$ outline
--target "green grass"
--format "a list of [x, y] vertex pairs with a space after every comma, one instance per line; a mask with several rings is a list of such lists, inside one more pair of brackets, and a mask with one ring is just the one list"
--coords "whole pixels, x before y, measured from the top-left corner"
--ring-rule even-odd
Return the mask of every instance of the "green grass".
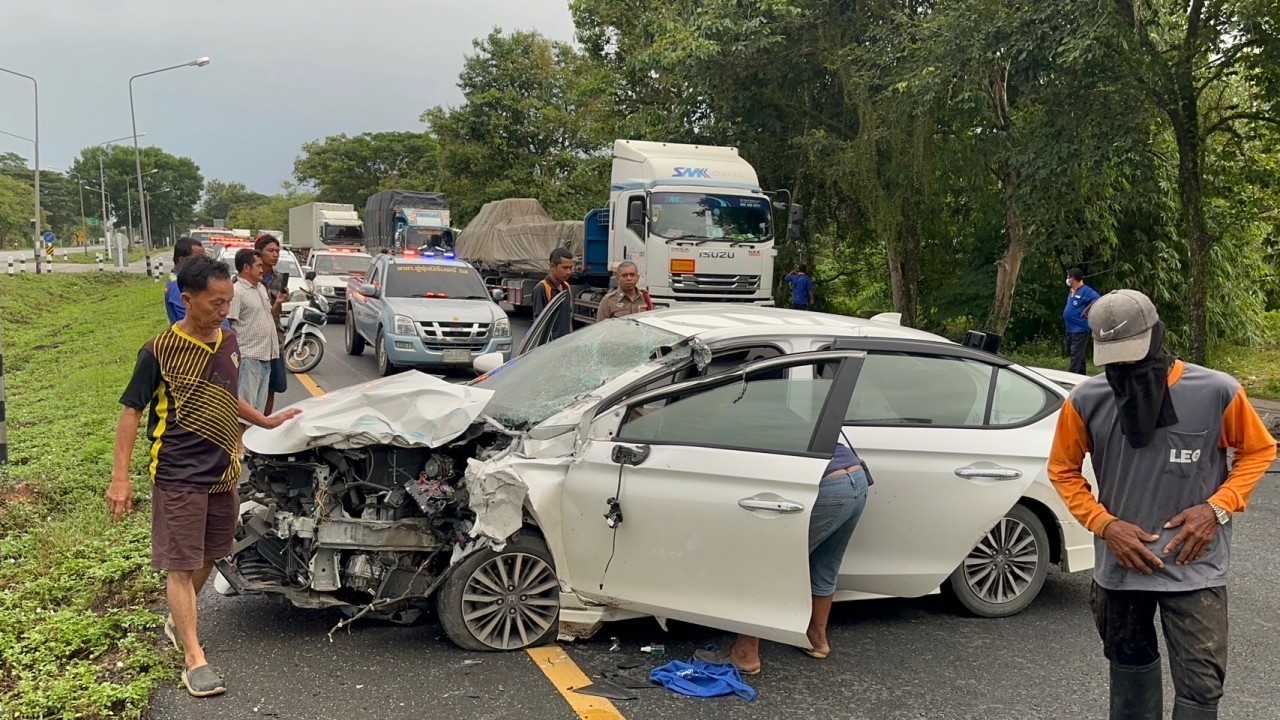
[[[99, 250], [92, 250], [86, 256], [82, 248], [77, 249], [68, 249], [68, 256], [63, 259], [61, 248], [57, 251], [54, 262], [61, 263], [87, 264], [96, 263], [96, 255], [101, 253], [103, 258], [104, 266], [111, 268], [114, 260], [107, 258], [105, 251]], [[145, 255], [142, 248], [132, 248], [128, 254], [130, 263], [143, 259]], [[158, 251], [153, 251], [153, 259], [162, 254]], [[169, 257], [164, 257], [168, 266]], [[163, 253], [167, 256], [170, 253]]]
[[0, 718], [136, 718], [144, 716], [151, 693], [162, 682], [174, 680], [180, 661], [157, 642], [162, 618], [152, 611], [162, 593], [162, 576], [149, 568], [149, 489], [143, 470], [144, 446], [140, 443], [134, 457], [135, 513], [117, 526], [109, 521], [103, 496], [110, 477], [114, 430], [120, 411], [118, 398], [130, 375], [138, 347], [166, 325], [158, 288], [143, 277], [83, 274], [38, 277], [31, 275], [0, 279], [0, 320], [3, 324], [10, 465], [0, 469]]
[[[1254, 347], [1244, 347], [1221, 345], [1211, 349], [1208, 366], [1229, 373], [1239, 380], [1250, 397], [1275, 401], [1280, 401], [1280, 347], [1273, 345]], [[1064, 370], [1068, 369], [1069, 361], [1064, 352], [1061, 342], [1041, 341], [1022, 345], [1002, 354], [1022, 365]], [[1089, 361], [1087, 374], [1097, 374], [1101, 370]]]

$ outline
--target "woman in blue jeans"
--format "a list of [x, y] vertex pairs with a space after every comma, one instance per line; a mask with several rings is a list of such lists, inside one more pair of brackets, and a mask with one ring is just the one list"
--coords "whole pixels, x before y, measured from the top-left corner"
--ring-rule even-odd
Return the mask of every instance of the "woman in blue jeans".
[[[810, 647], [802, 649], [808, 656], [823, 660], [831, 653], [827, 637], [827, 627], [841, 562], [854, 530], [866, 504], [868, 492], [868, 478], [857, 456], [850, 447], [837, 443], [835, 452], [824, 473], [810, 519], [809, 536], [809, 566], [812, 600], [812, 612], [807, 632]], [[712, 662], [733, 663], [744, 676], [760, 674], [759, 638], [740, 634], [728, 652], [697, 651], [696, 658]]]

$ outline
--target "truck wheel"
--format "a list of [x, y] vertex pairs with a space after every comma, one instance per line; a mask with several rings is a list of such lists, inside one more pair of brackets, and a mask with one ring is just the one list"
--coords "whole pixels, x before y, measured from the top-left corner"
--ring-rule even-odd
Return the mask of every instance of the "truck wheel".
[[478, 651], [509, 651], [544, 645], [556, 637], [559, 627], [559, 584], [550, 552], [541, 538], [524, 533], [509, 540], [499, 553], [489, 547], [472, 553], [459, 562], [436, 595], [438, 616], [450, 640], [463, 649]]
[[348, 310], [345, 321], [345, 343], [346, 351], [349, 355], [358, 356], [362, 354], [366, 344], [364, 338], [360, 336], [355, 327], [352, 311]]
[[384, 337], [383, 331], [379, 328], [375, 342], [375, 352], [377, 364], [377, 370], [380, 376], [385, 377], [395, 373], [398, 368], [390, 362], [387, 347], [387, 342]]

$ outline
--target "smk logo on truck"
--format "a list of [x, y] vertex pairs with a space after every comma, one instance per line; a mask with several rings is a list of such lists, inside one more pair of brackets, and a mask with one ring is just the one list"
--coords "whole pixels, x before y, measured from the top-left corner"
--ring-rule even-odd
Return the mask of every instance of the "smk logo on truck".
[[687, 178], [699, 178], [710, 179], [710, 174], [708, 168], [679, 167], [675, 167], [673, 171], [672, 177]]

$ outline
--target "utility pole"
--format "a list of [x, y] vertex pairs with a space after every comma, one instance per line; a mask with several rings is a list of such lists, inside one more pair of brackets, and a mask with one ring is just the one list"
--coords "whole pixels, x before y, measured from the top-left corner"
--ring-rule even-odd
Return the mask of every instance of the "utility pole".
[[4, 349], [3, 338], [3, 319], [0, 317], [0, 466], [6, 465], [8, 461], [7, 434], [6, 419], [6, 401], [4, 377], [4, 366], [3, 353]]

